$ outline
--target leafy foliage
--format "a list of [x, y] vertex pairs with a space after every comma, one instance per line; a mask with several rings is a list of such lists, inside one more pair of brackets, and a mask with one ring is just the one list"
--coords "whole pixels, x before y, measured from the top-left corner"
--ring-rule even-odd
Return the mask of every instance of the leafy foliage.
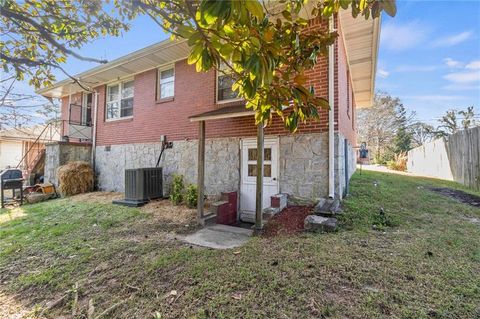
[[327, 54], [329, 46], [333, 44], [337, 36], [335, 31], [330, 32], [326, 29], [306, 32], [308, 21], [302, 14], [302, 10], [309, 10], [310, 18], [319, 18], [325, 21], [341, 9], [346, 9], [351, 6], [353, 16], [378, 17], [384, 9], [390, 16], [395, 14], [395, 1], [333, 0], [320, 1], [314, 5], [308, 6], [305, 0], [260, 1], [256, 0], [227, 0], [223, 1], [207, 0], [200, 1], [184, 0], [161, 1], [125, 0], [117, 0], [117, 6], [122, 8], [121, 12], [130, 19], [141, 13], [147, 13], [166, 31], [178, 38], [188, 39], [188, 45], [192, 48], [187, 62], [196, 65], [197, 71], [207, 71], [215, 69], [228, 75], [234, 82], [232, 88], [246, 103], [246, 107], [255, 110], [257, 123], [269, 124], [274, 113], [281, 116], [287, 127], [294, 132], [299, 124], [309, 118], [318, 118], [318, 108], [328, 108], [328, 101], [316, 95], [307, 87], [305, 71], [311, 69], [316, 64], [318, 56]]
[[102, 60], [83, 56], [73, 51], [101, 36], [119, 36], [121, 30], [128, 29], [128, 25], [113, 15], [107, 14], [104, 10], [104, 1], [100, 0], [29, 0], [25, 1], [3, 0], [0, 3], [1, 14], [0, 19], [0, 30], [2, 37], [0, 44], [0, 64], [5, 72], [13, 72], [18, 80], [22, 80], [27, 76], [30, 80], [30, 84], [37, 88], [51, 85], [55, 78], [52, 72], [52, 68], [62, 69], [61, 65], [66, 61], [68, 56], [91, 62], [106, 63]]
[[438, 137], [444, 137], [457, 132], [460, 130], [466, 129], [477, 126], [479, 123], [475, 120], [476, 116], [472, 105], [465, 110], [448, 110], [442, 118], [438, 121], [440, 124], [433, 133]]
[[380, 92], [375, 95], [373, 107], [359, 110], [358, 117], [358, 123], [359, 142], [366, 142], [370, 153], [376, 163], [380, 164], [384, 164], [395, 159], [395, 155], [409, 150], [411, 146], [412, 133], [410, 127], [415, 114], [407, 112], [399, 97], [393, 97], [384, 92]]
[[307, 84], [305, 72], [313, 68], [320, 55], [327, 55], [328, 47], [334, 43], [338, 33], [326, 29], [307, 30], [309, 19], [319, 19], [325, 23], [341, 9], [351, 8], [353, 17], [362, 16], [366, 19], [379, 17], [383, 10], [392, 16], [396, 13], [395, 0], [327, 0], [310, 3], [305, 0], [260, 1], [256, 0], [168, 0], [114, 0], [115, 14], [109, 15], [104, 11], [100, 0], [83, 1], [55, 0], [42, 1], [32, 0], [19, 4], [11, 0], [5, 0], [2, 5], [2, 21], [5, 26], [1, 31], [12, 33], [12, 37], [2, 45], [0, 58], [5, 68], [14, 67], [18, 78], [23, 78], [25, 74], [30, 75], [34, 86], [49, 85], [53, 79], [51, 67], [60, 67], [68, 55], [85, 60], [100, 62], [104, 61], [82, 57], [69, 48], [79, 48], [85, 43], [102, 35], [119, 35], [121, 30], [129, 27], [126, 21], [134, 19], [140, 15], [149, 15], [164, 30], [176, 38], [186, 39], [190, 49], [188, 63], [195, 64], [197, 72], [215, 69], [231, 77], [233, 84], [232, 88], [246, 103], [246, 107], [255, 110], [257, 123], [269, 124], [274, 113], [279, 115], [291, 131], [295, 131], [300, 123], [310, 118], [318, 118], [318, 108], [329, 108], [327, 100], [314, 94]]
[[387, 162], [387, 167], [393, 170], [402, 171], [406, 171], [407, 169], [407, 153], [405, 152], [401, 152], [397, 154], [395, 154], [393, 159]]
[[187, 207], [192, 208], [198, 207], [197, 206], [198, 196], [197, 191], [197, 187], [195, 184], [191, 184], [187, 186], [185, 195], [185, 199]]
[[171, 200], [174, 205], [178, 205], [182, 203], [183, 201], [184, 191], [185, 189], [184, 184], [183, 177], [184, 176], [175, 174], [173, 177], [172, 185], [172, 189], [170, 197]]
[[409, 130], [411, 133], [411, 144], [412, 148], [414, 148], [422, 145], [426, 143], [431, 141], [434, 137], [434, 127], [431, 125], [421, 122], [416, 122], [411, 125], [410, 124]]
[[35, 120], [35, 118], [43, 119], [45, 123], [58, 122], [60, 111], [60, 105], [57, 100], [48, 101], [45, 99], [35, 95], [23, 93], [22, 90], [16, 87], [17, 82], [14, 76], [6, 76], [5, 79], [0, 79], [0, 129], [19, 128], [23, 126], [28, 125], [34, 122], [40, 123], [42, 121]]

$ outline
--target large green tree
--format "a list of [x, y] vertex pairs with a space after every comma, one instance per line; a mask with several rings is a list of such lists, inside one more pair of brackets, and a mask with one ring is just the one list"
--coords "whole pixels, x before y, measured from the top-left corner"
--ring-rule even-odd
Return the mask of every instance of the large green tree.
[[415, 114], [414, 112], [408, 112], [399, 98], [384, 92], [379, 92], [375, 94], [374, 102], [372, 107], [359, 110], [358, 115], [358, 128], [359, 142], [366, 142], [371, 156], [376, 163], [383, 164], [392, 159], [398, 154], [408, 151], [411, 147], [413, 135], [412, 125]]
[[14, 68], [18, 78], [29, 75], [34, 86], [48, 85], [53, 79], [51, 67], [60, 67], [69, 54], [79, 59], [95, 60], [78, 54], [73, 50], [101, 35], [117, 35], [128, 26], [126, 22], [134, 19], [139, 15], [148, 15], [158, 23], [159, 27], [170, 33], [173, 37], [187, 39], [191, 50], [187, 62], [196, 65], [197, 72], [216, 69], [229, 75], [232, 80], [232, 87], [246, 102], [246, 106], [255, 110], [257, 122], [267, 124], [275, 113], [283, 118], [287, 127], [294, 132], [301, 121], [318, 117], [318, 108], [328, 108], [328, 101], [315, 96], [306, 86], [305, 71], [313, 68], [319, 55], [326, 55], [329, 47], [338, 36], [336, 32], [323, 29], [306, 32], [308, 20], [300, 14], [308, 10], [308, 18], [319, 18], [325, 21], [341, 9], [350, 9], [353, 16], [364, 18], [378, 18], [383, 10], [392, 16], [396, 13], [395, 0], [321, 0], [317, 1], [295, 0], [264, 1], [254, 0], [114, 0], [114, 13], [107, 14], [101, 0], [47, 0], [26, 0], [20, 3], [10, 0], [2, 0], [2, 33], [7, 32], [12, 36], [1, 44], [1, 63], [6, 68]]

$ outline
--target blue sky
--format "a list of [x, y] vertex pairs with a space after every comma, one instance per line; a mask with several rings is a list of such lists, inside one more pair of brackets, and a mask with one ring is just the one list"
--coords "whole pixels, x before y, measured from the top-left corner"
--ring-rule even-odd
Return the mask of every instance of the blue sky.
[[[416, 112], [418, 119], [433, 124], [446, 110], [454, 108], [463, 109], [471, 105], [475, 106], [477, 115], [480, 115], [480, 1], [413, 1], [397, 0], [398, 12], [394, 19], [384, 15], [382, 20], [381, 37], [377, 70], [376, 89], [384, 91], [399, 97], [408, 109]], [[85, 46], [81, 51], [83, 55], [111, 60], [167, 38], [157, 25], [147, 17], [141, 17], [135, 21], [130, 31], [121, 37], [100, 39]], [[67, 61], [66, 69], [75, 74], [95, 66], [97, 64], [84, 62], [72, 58]], [[18, 89], [28, 92], [33, 90], [23, 83]], [[59, 80], [64, 78], [63, 74], [57, 72]]]
[[399, 97], [408, 109], [416, 112], [419, 119], [432, 124], [447, 110], [452, 108], [463, 109], [471, 105], [475, 106], [477, 115], [480, 115], [480, 1], [401, 1], [397, 1], [398, 12], [396, 17], [383, 16], [378, 64], [377, 69], [376, 88]]

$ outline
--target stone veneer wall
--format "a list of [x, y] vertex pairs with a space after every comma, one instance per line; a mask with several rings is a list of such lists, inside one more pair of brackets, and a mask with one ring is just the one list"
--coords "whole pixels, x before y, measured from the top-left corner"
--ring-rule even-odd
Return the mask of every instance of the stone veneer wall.
[[280, 164], [280, 174], [279, 178], [280, 184], [280, 192], [304, 198], [313, 199], [328, 196], [328, 133], [318, 133], [314, 134], [297, 134], [280, 137], [280, 148], [279, 152]]
[[82, 161], [91, 162], [91, 148], [92, 148], [90, 144], [86, 144], [63, 142], [55, 142], [46, 145], [46, 152], [44, 174], [44, 181], [53, 183], [54, 185], [58, 186], [58, 181], [56, 173], [58, 167], [67, 163], [71, 161]]
[[[298, 134], [279, 137], [279, 172], [280, 192], [303, 198], [314, 199], [328, 196], [328, 133], [317, 133], [313, 134]], [[155, 165], [161, 150], [161, 143], [139, 143], [137, 144], [111, 145], [109, 150], [104, 146], [97, 146], [96, 151], [96, 167], [98, 187], [102, 190], [113, 191], [124, 191], [124, 170], [130, 168], [151, 167]], [[223, 191], [240, 190], [240, 138], [216, 138], [206, 140], [206, 167], [205, 176], [206, 194], [210, 196], [217, 196]], [[191, 141], [173, 141], [173, 148], [165, 150], [159, 165], [163, 167], [164, 177], [164, 195], [169, 195], [172, 177], [175, 173], [183, 175], [186, 184], [195, 184], [197, 180], [197, 140]], [[342, 196], [345, 185], [344, 154], [344, 137], [340, 134], [336, 134], [336, 140], [335, 154], [336, 164], [335, 168], [336, 194], [338, 198]], [[353, 174], [355, 167], [355, 158], [353, 149], [349, 144], [350, 160], [349, 175]]]
[[[161, 152], [161, 143], [139, 143], [135, 144], [112, 145], [108, 151], [106, 146], [96, 146], [96, 167], [98, 187], [102, 190], [113, 191], [124, 191], [124, 170], [132, 168], [154, 167]], [[205, 156], [206, 164], [205, 176], [206, 194], [217, 196], [223, 191], [238, 190], [240, 181], [239, 138], [218, 138], [216, 139], [207, 139], [205, 144], [206, 152]], [[164, 195], [169, 195], [173, 174], [180, 174], [184, 176], [185, 184], [195, 184], [197, 180], [197, 160], [198, 140], [187, 140], [183, 141], [174, 141], [172, 149], [165, 149], [159, 166], [163, 167], [164, 185]]]

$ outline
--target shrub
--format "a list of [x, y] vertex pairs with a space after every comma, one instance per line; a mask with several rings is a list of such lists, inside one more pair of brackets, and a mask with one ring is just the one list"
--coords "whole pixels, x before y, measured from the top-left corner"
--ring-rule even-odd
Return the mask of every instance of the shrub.
[[387, 162], [387, 167], [393, 170], [402, 171], [406, 171], [407, 169], [407, 154], [405, 153], [400, 153], [394, 156], [396, 157], [392, 160]]
[[375, 154], [373, 160], [374, 163], [380, 165], [384, 165], [388, 163], [390, 161], [394, 160], [395, 156], [395, 154], [390, 150], [388, 149], [384, 151], [385, 152]]
[[197, 193], [197, 186], [193, 184], [189, 184], [186, 190], [185, 198], [187, 206], [187, 207], [191, 208], [195, 208], [197, 205], [197, 198], [198, 200]]
[[170, 196], [171, 202], [175, 205], [179, 205], [183, 200], [184, 186], [183, 177], [184, 176], [175, 174], [173, 177], [172, 188], [172, 192]]
[[380, 208], [380, 210], [377, 214], [373, 214], [371, 217], [372, 227], [373, 228], [377, 230], [384, 230], [388, 227], [394, 227], [398, 226], [398, 221], [396, 220], [391, 216], [386, 214], [383, 208]]

